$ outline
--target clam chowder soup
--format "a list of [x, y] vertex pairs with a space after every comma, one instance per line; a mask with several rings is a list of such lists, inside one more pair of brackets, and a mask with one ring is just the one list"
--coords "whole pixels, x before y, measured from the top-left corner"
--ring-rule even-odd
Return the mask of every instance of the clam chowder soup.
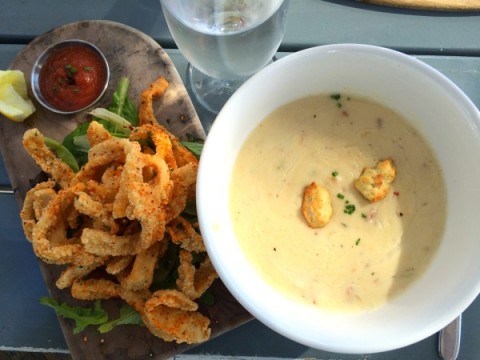
[[[276, 110], [257, 127], [242, 146], [235, 163], [231, 179], [229, 204], [235, 234], [246, 257], [267, 283], [294, 300], [315, 305], [324, 309], [346, 311], [362, 311], [378, 306], [400, 293], [424, 272], [434, 256], [443, 233], [446, 214], [446, 191], [440, 167], [429, 146], [407, 121], [398, 114], [379, 104], [361, 97], [335, 94], [313, 96], [294, 101]], [[301, 209], [318, 203], [330, 205], [329, 211], [314, 212], [315, 208], [307, 209], [313, 217], [322, 212], [331, 215], [312, 227]], [[357, 188], [356, 183], [360, 177], [367, 179], [366, 190], [385, 185], [384, 198], [368, 198]], [[389, 171], [395, 171], [395, 177], [388, 186], [381, 182], [387, 177], [376, 169], [386, 164], [390, 166]], [[322, 189], [322, 196], [329, 196], [328, 201], [314, 202], [317, 189]], [[311, 191], [310, 202], [306, 204], [307, 191]]]

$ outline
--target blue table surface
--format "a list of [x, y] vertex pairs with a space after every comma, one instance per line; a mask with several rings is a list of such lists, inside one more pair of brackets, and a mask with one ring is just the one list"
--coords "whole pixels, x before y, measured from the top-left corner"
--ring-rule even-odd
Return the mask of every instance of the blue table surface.
[[[370, 6], [347, 0], [292, 0], [285, 38], [278, 56], [285, 56], [289, 52], [327, 43], [350, 42], [373, 44], [397, 49], [417, 57], [446, 75], [466, 93], [480, 109], [480, 13], [440, 13]], [[13, 195], [0, 195], [0, 290], [0, 350], [11, 349], [34, 351], [68, 351], [55, 315], [50, 309], [39, 304], [37, 300], [47, 292], [30, 244], [25, 240], [18, 215], [19, 209]], [[166, 49], [183, 78], [187, 62], [178, 51], [165, 25], [158, 1], [145, 0], [135, 1], [119, 0], [74, 2], [70, 1], [2, 0], [0, 7], [0, 69], [5, 69], [20, 50], [36, 36], [56, 26], [83, 19], [106, 19], [121, 22], [139, 29], [153, 37]], [[385, 353], [348, 355], [328, 353], [303, 346], [278, 335], [254, 319], [246, 324], [187, 352], [191, 354], [212, 354], [293, 358], [344, 359], [438, 359], [436, 334], [412, 346]], [[477, 334], [480, 329], [480, 302], [478, 298], [464, 313], [460, 360], [480, 359], [480, 345]], [[204, 126], [208, 129], [214, 119], [213, 114], [197, 109]], [[9, 179], [0, 156], [0, 186], [9, 186]]]

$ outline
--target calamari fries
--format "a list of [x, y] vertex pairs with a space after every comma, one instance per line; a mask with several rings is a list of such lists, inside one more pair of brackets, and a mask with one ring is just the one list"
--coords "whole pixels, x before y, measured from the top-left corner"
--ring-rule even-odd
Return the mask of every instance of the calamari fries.
[[[27, 194], [21, 214], [24, 230], [37, 256], [45, 262], [66, 266], [56, 284], [60, 289], [70, 288], [73, 298], [87, 300], [121, 298], [139, 312], [147, 328], [155, 335], [167, 341], [195, 343], [207, 340], [210, 335], [210, 320], [199, 312], [196, 301], [218, 277], [208, 257], [198, 228], [182, 215], [188, 200], [194, 196], [198, 160], [180, 142], [177, 138], [158, 123], [153, 115], [153, 97], [163, 95], [169, 83], [161, 77], [141, 93], [139, 126], [133, 129], [128, 139], [113, 138], [97, 121], [90, 122], [87, 134], [91, 147], [88, 154], [88, 161], [76, 174], [45, 145], [42, 133], [37, 129], [28, 130], [24, 136], [24, 147], [44, 172], [50, 176], [50, 180], [33, 187]], [[179, 246], [178, 271], [179, 275], [174, 289], [152, 289], [156, 268], [170, 245]], [[202, 253], [200, 264], [193, 264], [194, 253]]]

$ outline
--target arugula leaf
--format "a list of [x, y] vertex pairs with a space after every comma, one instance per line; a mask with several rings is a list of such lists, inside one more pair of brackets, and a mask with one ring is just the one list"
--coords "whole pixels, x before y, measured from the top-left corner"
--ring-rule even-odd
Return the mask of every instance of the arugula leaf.
[[125, 324], [141, 325], [143, 322], [139, 313], [128, 305], [125, 305], [120, 308], [120, 317], [116, 319], [106, 322], [99, 326], [98, 329], [100, 333], [105, 333], [112, 330], [115, 326]]
[[119, 81], [117, 88], [113, 95], [112, 103], [108, 106], [108, 110], [116, 114], [121, 116], [130, 122], [134, 126], [138, 126], [138, 112], [135, 106], [132, 101], [128, 98], [127, 93], [128, 95], [129, 82], [128, 78], [122, 77]]
[[40, 303], [54, 309], [57, 315], [75, 321], [75, 327], [72, 333], [76, 334], [82, 331], [89, 325], [99, 325], [97, 330], [101, 333], [105, 333], [112, 330], [116, 325], [129, 324], [139, 325], [143, 324], [140, 314], [127, 304], [123, 305], [120, 309], [120, 316], [116, 319], [110, 320], [106, 311], [102, 309], [100, 300], [96, 300], [94, 304], [94, 308], [87, 308], [71, 306], [66, 303], [59, 303], [53, 299], [48, 297], [40, 297]]
[[190, 151], [198, 158], [199, 158], [203, 149], [204, 144], [202, 143], [195, 142], [191, 141], [181, 141], [181, 144], [187, 148]]
[[79, 170], [79, 166], [74, 156], [69, 149], [60, 143], [53, 139], [44, 136], [44, 141], [46, 145], [56, 153], [58, 157], [62, 160], [68, 165], [71, 167], [74, 172], [78, 172]]
[[46, 297], [40, 298], [40, 303], [54, 309], [57, 315], [65, 318], [74, 320], [76, 325], [73, 331], [74, 335], [84, 330], [89, 325], [97, 325], [105, 323], [108, 319], [108, 315], [105, 310], [101, 309], [100, 300], [96, 300], [95, 303], [94, 308], [84, 308], [71, 306], [65, 303], [60, 304], [53, 299]]

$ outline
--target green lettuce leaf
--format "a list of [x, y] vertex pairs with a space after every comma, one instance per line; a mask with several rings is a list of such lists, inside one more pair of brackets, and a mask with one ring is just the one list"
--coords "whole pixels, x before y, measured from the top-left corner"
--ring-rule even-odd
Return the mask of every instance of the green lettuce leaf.
[[112, 103], [108, 106], [108, 110], [124, 118], [130, 122], [134, 126], [138, 126], [138, 112], [136, 107], [133, 103], [128, 97], [129, 79], [124, 77], [120, 79], [120, 80], [116, 90], [113, 95]]
[[[121, 78], [113, 95], [112, 103], [106, 108], [111, 112], [123, 118], [134, 126], [138, 126], [138, 113], [136, 108], [128, 97], [129, 81], [127, 78]], [[63, 141], [63, 146], [68, 149], [75, 158], [80, 168], [88, 161], [88, 149], [84, 146], [76, 146], [79, 142], [74, 139], [85, 137], [90, 123], [90, 121], [81, 124], [65, 137]], [[116, 123], [106, 119], [95, 117], [94, 119], [105, 127], [113, 136], [123, 138], [128, 137], [128, 135], [123, 128], [119, 127]]]
[[75, 138], [81, 136], [85, 136], [90, 122], [86, 122], [81, 124], [65, 137], [63, 141], [63, 145], [71, 152], [76, 159], [80, 167], [86, 163], [88, 159], [88, 152], [84, 151], [84, 149], [80, 148], [75, 145]]
[[47, 146], [56, 153], [58, 157], [64, 161], [74, 172], [79, 172], [79, 165], [75, 157], [72, 153], [67, 147], [53, 139], [44, 136], [44, 141]]

